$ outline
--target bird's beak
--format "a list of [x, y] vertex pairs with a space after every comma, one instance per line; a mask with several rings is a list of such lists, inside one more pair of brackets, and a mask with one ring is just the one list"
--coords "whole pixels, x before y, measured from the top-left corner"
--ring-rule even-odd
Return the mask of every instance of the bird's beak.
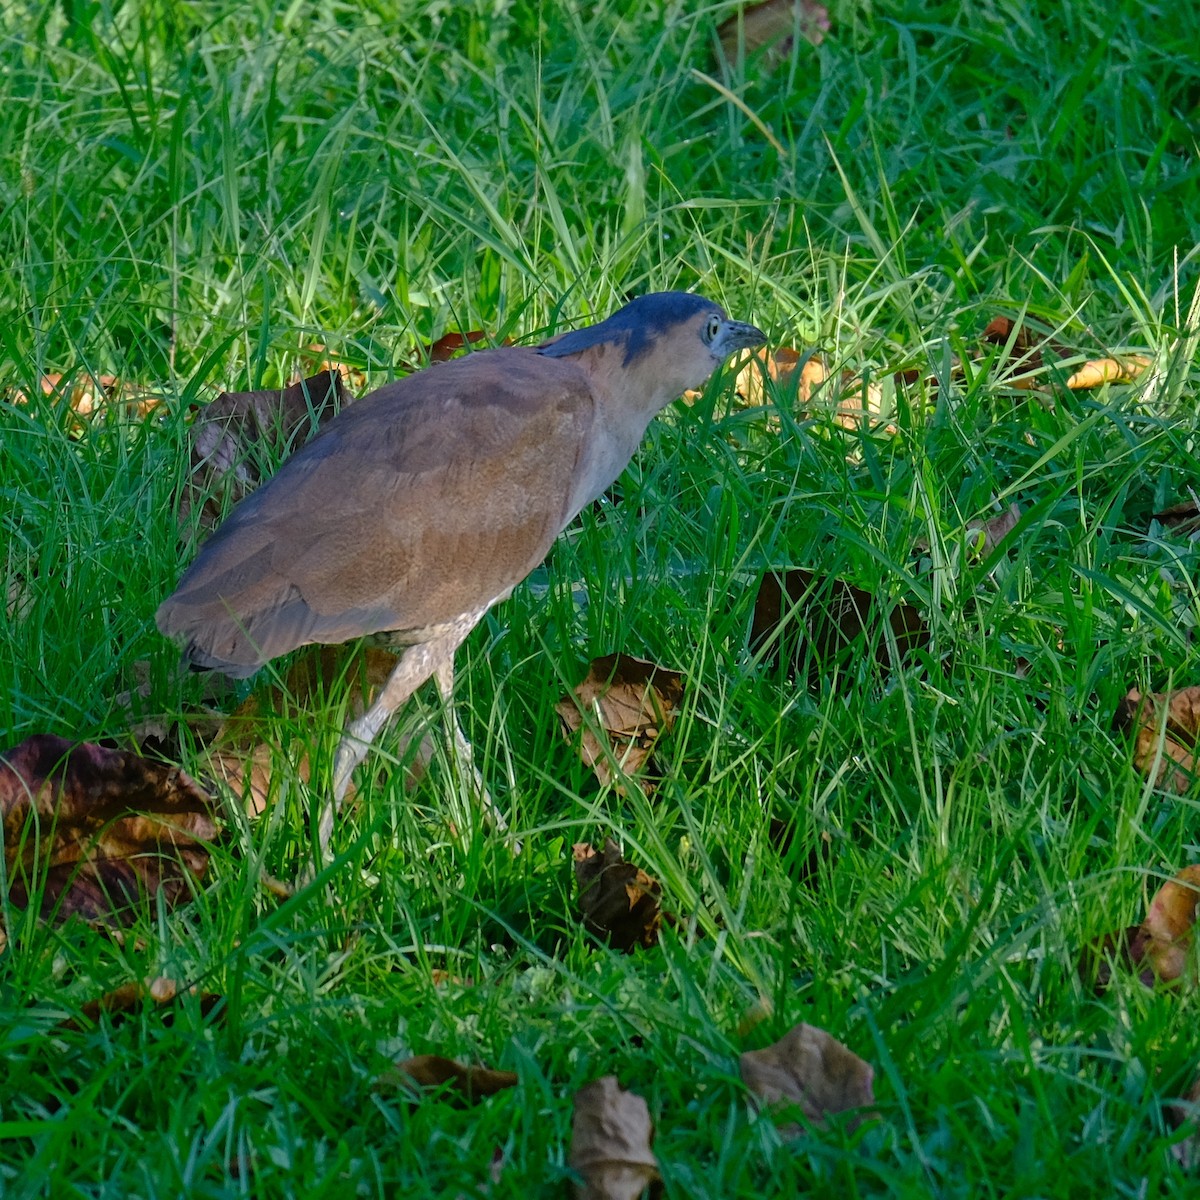
[[725, 324], [717, 339], [713, 349], [724, 358], [741, 350], [763, 345], [767, 340], [766, 336], [759, 328], [747, 323], [729, 320]]

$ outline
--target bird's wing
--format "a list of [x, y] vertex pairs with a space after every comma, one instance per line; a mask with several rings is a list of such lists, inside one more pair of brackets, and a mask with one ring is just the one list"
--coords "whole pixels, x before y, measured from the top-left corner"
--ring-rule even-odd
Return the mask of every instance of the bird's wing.
[[193, 662], [245, 675], [264, 661], [308, 642], [337, 642], [383, 629], [414, 633], [484, 608], [515, 586], [538, 564], [571, 515], [575, 479], [594, 424], [596, 402], [580, 369], [518, 348], [475, 354], [391, 384], [347, 409], [234, 512], [206, 545], [158, 613], [162, 632], [184, 638]]

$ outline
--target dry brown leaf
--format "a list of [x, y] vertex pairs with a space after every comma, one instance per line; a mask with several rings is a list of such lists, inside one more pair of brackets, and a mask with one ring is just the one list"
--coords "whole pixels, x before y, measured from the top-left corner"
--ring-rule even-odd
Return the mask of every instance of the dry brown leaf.
[[[75, 416], [89, 417], [108, 407], [119, 404], [127, 417], [144, 417], [161, 402], [161, 396], [147, 388], [121, 381], [118, 377], [107, 374], [93, 376], [87, 373], [65, 376], [60, 372], [50, 372], [39, 377], [39, 389], [44, 396], [67, 406]], [[19, 389], [12, 394], [12, 404], [27, 405], [30, 397]]]
[[241, 500], [265, 481], [267, 459], [293, 449], [297, 439], [304, 440], [353, 399], [344, 387], [340, 372], [325, 371], [286, 388], [247, 392], [225, 392], [200, 410], [191, 427], [191, 470], [180, 497], [179, 514], [181, 523], [199, 506], [201, 527], [212, 530], [222, 517], [222, 497], [227, 494], [231, 503]]
[[[646, 763], [660, 734], [671, 729], [684, 691], [682, 674], [630, 655], [614, 654], [593, 660], [583, 681], [555, 706], [569, 740], [581, 729], [580, 753], [585, 763], [592, 767], [602, 784], [614, 782], [618, 791], [623, 791], [622, 775], [631, 776]], [[636, 781], [648, 795], [654, 789], [651, 781], [641, 778]]]
[[1086, 362], [1068, 377], [1065, 385], [1072, 390], [1082, 390], [1096, 388], [1105, 383], [1127, 384], [1133, 382], [1150, 367], [1152, 359], [1144, 354], [1131, 354], [1116, 358], [1105, 358]]
[[579, 889], [579, 900], [585, 927], [595, 935], [606, 940], [613, 948], [629, 953], [639, 946], [648, 947], [656, 944], [663, 916], [660, 910], [661, 885], [639, 868], [624, 860], [616, 843], [610, 837], [600, 852], [586, 842], [573, 845], [574, 870]]
[[346, 362], [322, 343], [314, 343], [309, 345], [303, 359], [303, 376], [294, 375], [290, 386], [295, 387], [306, 379], [330, 373], [340, 376], [342, 384], [357, 396], [368, 391], [368, 373], [360, 366]]
[[735, 392], [749, 405], [762, 405], [766, 395], [766, 380], [770, 380], [781, 391], [794, 387], [799, 401], [803, 406], [810, 403], [814, 390], [829, 377], [828, 369], [820, 358], [815, 355], [805, 356], [792, 348], [781, 347], [773, 351], [763, 348], [753, 351], [738, 372], [735, 381]]
[[831, 26], [828, 9], [814, 0], [764, 0], [764, 2], [745, 6], [743, 10], [723, 22], [718, 29], [718, 36], [726, 59], [732, 62], [736, 59], [740, 41], [748, 55], [766, 48], [765, 60], [770, 67], [792, 55], [797, 31], [814, 46], [820, 45]]
[[1153, 898], [1142, 923], [1107, 935], [1086, 951], [1081, 960], [1080, 973], [1085, 983], [1102, 992], [1110, 983], [1114, 966], [1126, 970], [1136, 971], [1143, 984], [1170, 983], [1183, 979], [1190, 986], [1196, 981], [1189, 969], [1197, 904], [1200, 899], [1200, 865], [1190, 865], [1161, 886]]
[[652, 1183], [660, 1178], [657, 1160], [651, 1148], [654, 1130], [646, 1103], [642, 1097], [622, 1089], [615, 1076], [606, 1076], [586, 1086], [575, 1094], [570, 1166], [582, 1177], [582, 1183], [575, 1186], [578, 1200], [634, 1200]]
[[515, 1073], [476, 1066], [466, 1066], [443, 1056], [426, 1054], [413, 1057], [395, 1064], [382, 1074], [376, 1082], [376, 1087], [382, 1089], [401, 1087], [434, 1090], [443, 1090], [446, 1098], [459, 1105], [471, 1105], [499, 1092], [516, 1086], [519, 1081]]
[[1015, 502], [1000, 514], [987, 520], [976, 519], [969, 522], [966, 527], [969, 546], [976, 557], [986, 559], [991, 553], [1015, 528], [1021, 518], [1021, 510]]
[[841, 374], [840, 389], [836, 394], [836, 406], [833, 411], [833, 422], [844, 429], [852, 431], [863, 428], [873, 431], [877, 429], [888, 436], [894, 436], [899, 430], [894, 422], [883, 418], [884, 396], [882, 381], [876, 377], [868, 379], [864, 376], [846, 369]]
[[837, 577], [819, 576], [806, 569], [795, 568], [781, 572], [769, 571], [763, 576], [755, 602], [749, 646], [754, 653], [769, 645], [770, 649], [764, 660], [775, 666], [785, 648], [790, 671], [808, 669], [810, 685], [818, 686], [834, 666], [848, 666], [854, 656], [862, 654], [859, 638], [865, 632], [873, 648], [875, 661], [885, 673], [893, 669], [887, 640], [882, 634], [882, 621], [886, 619], [893, 632], [901, 659], [929, 645], [930, 635], [918, 611], [909, 603], [893, 602], [885, 610], [872, 594]]
[[206, 844], [217, 838], [218, 824], [214, 801], [181, 770], [136, 755], [50, 735], [35, 735], [0, 756], [0, 796], [10, 900], [24, 908], [34, 887], [40, 889], [40, 914], [62, 920], [74, 913], [93, 921], [121, 920], [142, 892], [161, 892], [168, 906], [182, 901], [208, 868], [209, 852]]
[[1185, 1170], [1194, 1170], [1200, 1163], [1200, 1123], [1197, 1119], [1200, 1114], [1200, 1075], [1180, 1100], [1167, 1104], [1164, 1113], [1168, 1123], [1174, 1130], [1186, 1129], [1188, 1136], [1170, 1146], [1172, 1155]]
[[[99, 1024], [102, 1013], [108, 1015], [112, 1024], [117, 1025], [127, 1016], [140, 1012], [148, 1001], [161, 1008], [172, 1004], [178, 996], [194, 992], [195, 988], [187, 987], [181, 989], [173, 978], [161, 976], [144, 982], [137, 981], [124, 984], [101, 996], [84, 1004], [79, 1017], [62, 1022], [58, 1028], [65, 1030], [78, 1030]], [[201, 1014], [206, 1016], [222, 998], [218, 993], [199, 992]], [[169, 1022], [168, 1014], [164, 1019], [164, 1024]]]
[[1200, 687], [1193, 686], [1168, 693], [1142, 693], [1132, 688], [1122, 701], [1113, 719], [1114, 727], [1135, 734], [1134, 766], [1147, 777], [1154, 770], [1154, 785], [1182, 794], [1190, 790], [1197, 774], [1195, 752], [1200, 734]]
[[1044, 385], [1044, 361], [1041, 351], [1034, 343], [1027, 326], [1022, 323], [1019, 327], [1011, 318], [1000, 316], [993, 319], [984, 330], [982, 340], [985, 344], [1005, 348], [1012, 337], [1011, 356], [1011, 366], [1017, 370], [1016, 374], [1003, 380], [1005, 385], [1020, 390], [1035, 390]]
[[1171, 528], [1184, 535], [1192, 535], [1200, 530], [1200, 501], [1194, 496], [1189, 499], [1152, 514], [1151, 519], [1157, 521], [1167, 528]]
[[[780, 1104], [797, 1105], [810, 1122], [820, 1126], [828, 1115], [854, 1109], [867, 1109], [874, 1104], [873, 1087], [873, 1068], [826, 1032], [802, 1022], [773, 1044], [760, 1050], [743, 1053], [739, 1059], [743, 1082], [765, 1107]], [[800, 1125], [792, 1124], [781, 1129], [782, 1136], [791, 1137], [801, 1133]]]

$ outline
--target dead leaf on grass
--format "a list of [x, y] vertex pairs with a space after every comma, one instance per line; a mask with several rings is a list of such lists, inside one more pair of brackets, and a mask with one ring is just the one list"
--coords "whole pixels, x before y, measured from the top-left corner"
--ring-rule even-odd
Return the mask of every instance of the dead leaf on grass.
[[1012, 503], [1000, 514], [987, 520], [977, 519], [970, 521], [966, 526], [969, 548], [977, 558], [986, 559], [991, 553], [1016, 527], [1021, 517], [1021, 511], [1017, 503]]
[[814, 46], [819, 46], [831, 27], [828, 9], [814, 0], [765, 0], [761, 3], [748, 5], [722, 23], [718, 29], [718, 37], [726, 59], [731, 62], [736, 60], [740, 42], [748, 55], [765, 48], [764, 59], [769, 67], [792, 56], [797, 32]]
[[653, 1182], [660, 1178], [657, 1160], [651, 1148], [654, 1130], [646, 1103], [642, 1097], [622, 1089], [615, 1076], [606, 1076], [586, 1086], [575, 1094], [570, 1165], [583, 1179], [575, 1188], [578, 1200], [634, 1200]]
[[[740, 1068], [743, 1081], [763, 1106], [797, 1105], [808, 1120], [820, 1126], [828, 1115], [855, 1109], [869, 1109], [873, 1104], [873, 1068], [826, 1032], [801, 1022], [774, 1044], [757, 1051], [749, 1051], [741, 1055]], [[802, 1127], [791, 1123], [780, 1131], [785, 1138], [799, 1135]], [[874, 1113], [864, 1113], [853, 1124], [872, 1117]]]
[[1084, 390], [1096, 388], [1106, 383], [1127, 384], [1136, 381], [1151, 365], [1153, 359], [1143, 354], [1129, 354], [1119, 358], [1111, 357], [1088, 361], [1074, 371], [1066, 381], [1067, 388], [1073, 390]]
[[0, 809], [4, 823], [5, 858], [11, 902], [24, 908], [35, 888], [40, 892], [40, 914], [62, 920], [75, 913], [90, 921], [120, 920], [142, 892], [160, 892], [169, 906], [182, 901], [207, 870], [209, 855], [207, 844], [217, 838], [218, 822], [215, 803], [191, 778], [176, 768], [132, 754], [49, 735], [35, 735], [0, 756]]
[[[622, 775], [632, 776], [646, 764], [661, 733], [672, 727], [683, 693], [683, 678], [680, 673], [629, 655], [615, 654], [593, 659], [583, 681], [555, 706], [568, 740], [581, 730], [580, 753], [585, 763], [593, 768], [601, 784], [614, 783], [618, 791], [623, 791]], [[636, 780], [646, 794], [652, 793], [653, 783], [643, 777]]]
[[1151, 519], [1186, 536], [1195, 535], [1200, 529], [1200, 501], [1194, 496], [1189, 499], [1152, 514]]
[[[114, 1026], [127, 1017], [142, 1011], [148, 1002], [160, 1008], [172, 1005], [176, 998], [197, 991], [190, 987], [181, 988], [173, 978], [161, 976], [150, 980], [129, 982], [83, 1005], [79, 1017], [63, 1021], [58, 1028], [65, 1030], [78, 1030], [99, 1024], [102, 1014], [107, 1015]], [[218, 993], [198, 992], [202, 1016], [207, 1016], [222, 998]], [[170, 1022], [170, 1013], [164, 1013], [164, 1025]]]
[[787, 393], [787, 389], [794, 388], [796, 396], [801, 405], [808, 405], [812, 399], [813, 391], [829, 378], [829, 372], [823, 361], [816, 355], [804, 355], [793, 348], [781, 347], [774, 350], [762, 348], [752, 352], [738, 372], [735, 381], [735, 391], [748, 405], [763, 405], [767, 393], [766, 380], [771, 381], [779, 391]]
[[648, 948], [656, 944], [663, 918], [660, 908], [661, 885], [642, 870], [624, 859], [617, 844], [609, 837], [600, 852], [586, 842], [573, 845], [574, 870], [579, 890], [579, 902], [586, 928], [616, 949], [629, 953], [639, 946]]
[[1200, 1163], [1200, 1076], [1198, 1076], [1184, 1095], [1179, 1100], [1166, 1104], [1164, 1114], [1168, 1124], [1175, 1130], [1185, 1129], [1188, 1136], [1170, 1146], [1172, 1155], [1185, 1170], [1194, 1170]]
[[198, 506], [200, 510], [199, 526], [212, 530], [221, 519], [223, 496], [227, 494], [230, 502], [237, 502], [256, 489], [267, 477], [265, 450], [274, 456], [288, 453], [353, 399], [344, 386], [339, 372], [325, 371], [286, 388], [246, 392], [224, 392], [198, 412], [190, 431], [192, 467], [180, 497], [179, 518], [183, 523]]
[[1154, 785], [1182, 794], [1190, 791], [1197, 773], [1195, 753], [1200, 733], [1200, 687], [1193, 686], [1166, 693], [1142, 693], [1132, 688], [1122, 701], [1113, 719], [1114, 727], [1126, 732], [1133, 731], [1135, 738], [1133, 762], [1137, 770], [1148, 776], [1154, 771]]
[[1006, 316], [998, 316], [987, 325], [981, 338], [985, 344], [1008, 349], [1011, 368], [1017, 373], [1002, 380], [1005, 385], [1020, 390], [1036, 390], [1046, 383], [1044, 372], [1045, 366], [1041, 350], [1034, 342], [1027, 325], [1019, 324]]
[[499, 1092], [516, 1086], [519, 1081], [515, 1073], [478, 1066], [465, 1066], [454, 1060], [438, 1055], [424, 1054], [394, 1064], [380, 1076], [375, 1085], [380, 1091], [402, 1087], [415, 1090], [443, 1091], [446, 1099], [460, 1105], [472, 1105]]
[[1185, 868], [1161, 886], [1153, 898], [1142, 923], [1107, 935], [1086, 951], [1080, 961], [1080, 973], [1083, 981], [1101, 992], [1110, 984], [1114, 967], [1137, 972], [1142, 984], [1173, 983], [1183, 978], [1190, 987], [1195, 981], [1189, 969], [1197, 903], [1200, 898], [1200, 864]]
[[880, 602], [872, 594], [839, 578], [817, 575], [807, 569], [798, 568], [781, 571], [769, 571], [762, 577], [755, 603], [749, 644], [753, 653], [770, 648], [763, 661], [775, 666], [786, 650], [789, 672], [807, 669], [811, 685], [817, 686], [836, 666], [848, 667], [862, 651], [860, 640], [865, 634], [876, 663], [885, 673], [892, 669], [891, 651], [882, 630], [885, 619], [892, 630], [901, 661], [930, 643], [929, 631], [915, 606], [902, 602]]

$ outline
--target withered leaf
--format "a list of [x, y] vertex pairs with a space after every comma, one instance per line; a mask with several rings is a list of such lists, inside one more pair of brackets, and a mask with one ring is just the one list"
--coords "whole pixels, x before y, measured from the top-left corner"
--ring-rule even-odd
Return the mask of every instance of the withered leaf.
[[749, 5], [719, 25], [718, 35], [725, 57], [731, 61], [736, 59], [740, 37], [748, 54], [765, 48], [767, 65], [773, 65], [791, 56], [796, 30], [815, 47], [820, 45], [831, 26], [828, 9], [814, 0], [765, 0], [760, 3]]
[[[1086, 951], [1080, 961], [1080, 973], [1085, 983], [1102, 992], [1110, 983], [1114, 967], [1137, 972], [1142, 983], [1149, 987], [1157, 983], [1172, 983], [1188, 976], [1197, 904], [1200, 899], [1200, 865], [1190, 865], [1158, 889], [1142, 923], [1107, 935]], [[1189, 976], [1186, 981], [1189, 985], [1195, 981]]]
[[634, 1200], [659, 1176], [657, 1160], [651, 1148], [653, 1126], [645, 1100], [636, 1094], [623, 1090], [615, 1076], [605, 1076], [582, 1088], [575, 1096], [570, 1166], [582, 1177], [582, 1183], [575, 1186], [578, 1200]]
[[929, 631], [915, 606], [903, 602], [879, 603], [872, 594], [841, 579], [817, 575], [807, 569], [797, 568], [782, 571], [770, 570], [762, 577], [754, 608], [750, 638], [751, 652], [767, 651], [764, 661], [775, 666], [785, 652], [790, 672], [808, 670], [810, 686], [817, 687], [835, 668], [849, 666], [854, 656], [862, 654], [857, 642], [865, 635], [873, 649], [875, 663], [886, 673], [894, 666], [886, 637], [881, 632], [885, 620], [893, 632], [901, 661], [930, 643]]
[[660, 908], [661, 885], [639, 868], [624, 860], [616, 843], [609, 837], [599, 853], [588, 842], [573, 845], [574, 868], [585, 927], [617, 949], [629, 953], [639, 946], [650, 947], [656, 943], [663, 918]]
[[1200, 529], [1200, 502], [1194, 496], [1188, 500], [1169, 506], [1161, 511], [1152, 514], [1151, 519], [1160, 522], [1164, 527], [1175, 529], [1182, 533], [1191, 534]]
[[739, 371], [735, 380], [735, 391], [747, 404], [758, 405], [763, 404], [766, 394], [765, 381], [769, 379], [782, 391], [793, 387], [800, 403], [805, 406], [811, 401], [814, 390], [829, 378], [829, 370], [816, 354], [806, 357], [796, 350], [788, 347], [781, 347], [774, 350], [763, 348], [753, 351]]
[[483, 330], [471, 330], [464, 333], [453, 331], [445, 334], [435, 342], [422, 347], [425, 356], [430, 363], [447, 362], [464, 348], [480, 341], [486, 341], [488, 336]]
[[35, 885], [41, 889], [40, 914], [64, 919], [74, 913], [94, 922], [122, 918], [141, 892], [161, 891], [168, 905], [180, 902], [208, 869], [208, 845], [217, 836], [218, 824], [214, 802], [194, 781], [177, 768], [132, 754], [49, 735], [36, 735], [0, 755], [0, 809], [4, 823], [5, 856], [12, 903], [24, 908]]
[[191, 427], [191, 470], [180, 499], [180, 521], [184, 521], [198, 505], [200, 509], [200, 526], [211, 530], [221, 518], [223, 494], [236, 503], [258, 487], [267, 476], [267, 458], [292, 451], [297, 440], [304, 441], [351, 400], [338, 371], [325, 371], [285, 388], [246, 392], [225, 392], [200, 410]]
[[1017, 325], [1011, 318], [999, 316], [990, 321], [981, 338], [985, 344], [1005, 348], [1012, 341], [1010, 353], [1017, 373], [1003, 381], [1009, 386], [1021, 390], [1035, 389], [1043, 384], [1044, 363], [1041, 351], [1034, 343], [1026, 324]]
[[[77, 1030], [98, 1024], [102, 1014], [107, 1014], [114, 1026], [128, 1016], [141, 1011], [148, 1001], [161, 1008], [171, 1005], [179, 995], [188, 994], [196, 990], [189, 987], [181, 988], [171, 977], [161, 976], [150, 980], [129, 982], [85, 1004], [78, 1017], [63, 1022], [60, 1027], [64, 1030]], [[200, 1013], [206, 1017], [223, 998], [218, 993], [199, 992]], [[170, 1024], [170, 1014], [164, 1014], [163, 1023]]]
[[1171, 1146], [1171, 1153], [1185, 1170], [1191, 1170], [1200, 1164], [1200, 1129], [1197, 1117], [1200, 1112], [1200, 1076], [1198, 1076], [1180, 1100], [1167, 1104], [1164, 1114], [1168, 1122], [1175, 1130], [1186, 1129], [1187, 1137]]
[[1197, 773], [1195, 753], [1200, 732], [1200, 687], [1193, 686], [1166, 693], [1142, 693], [1132, 688], [1121, 702], [1113, 719], [1114, 728], [1135, 734], [1134, 763], [1137, 770], [1148, 776], [1153, 770], [1155, 784], [1181, 794], [1190, 790]]
[[[758, 1051], [748, 1051], [740, 1056], [740, 1069], [743, 1081], [763, 1105], [790, 1104], [798, 1106], [808, 1120], [820, 1126], [828, 1115], [854, 1109], [867, 1109], [874, 1104], [872, 1067], [825, 1031], [801, 1022], [775, 1043]], [[797, 1136], [802, 1130], [793, 1123], [780, 1130], [784, 1137]]]
[[987, 558], [991, 553], [1015, 528], [1021, 518], [1021, 511], [1017, 503], [1012, 503], [1000, 514], [987, 520], [977, 519], [968, 522], [966, 529], [969, 544], [974, 554], [980, 558]]
[[380, 1076], [376, 1084], [377, 1088], [403, 1087], [444, 1091], [446, 1098], [460, 1105], [470, 1105], [499, 1092], [516, 1086], [519, 1080], [516, 1073], [491, 1069], [480, 1066], [466, 1066], [443, 1056], [426, 1054], [413, 1057], [395, 1064]]
[[1143, 354], [1129, 354], [1116, 359], [1112, 357], [1088, 361], [1074, 371], [1067, 379], [1066, 386], [1073, 390], [1084, 390], [1098, 387], [1105, 383], [1125, 384], [1133, 382], [1148, 369], [1152, 362], [1151, 358]]
[[[580, 752], [585, 763], [593, 768], [602, 785], [615, 781], [618, 790], [624, 790], [620, 774], [633, 775], [646, 763], [660, 734], [672, 727], [683, 693], [683, 678], [680, 673], [622, 653], [593, 659], [583, 681], [555, 706], [568, 740], [582, 729]], [[653, 790], [651, 782], [643, 778], [636, 781], [648, 795]]]

